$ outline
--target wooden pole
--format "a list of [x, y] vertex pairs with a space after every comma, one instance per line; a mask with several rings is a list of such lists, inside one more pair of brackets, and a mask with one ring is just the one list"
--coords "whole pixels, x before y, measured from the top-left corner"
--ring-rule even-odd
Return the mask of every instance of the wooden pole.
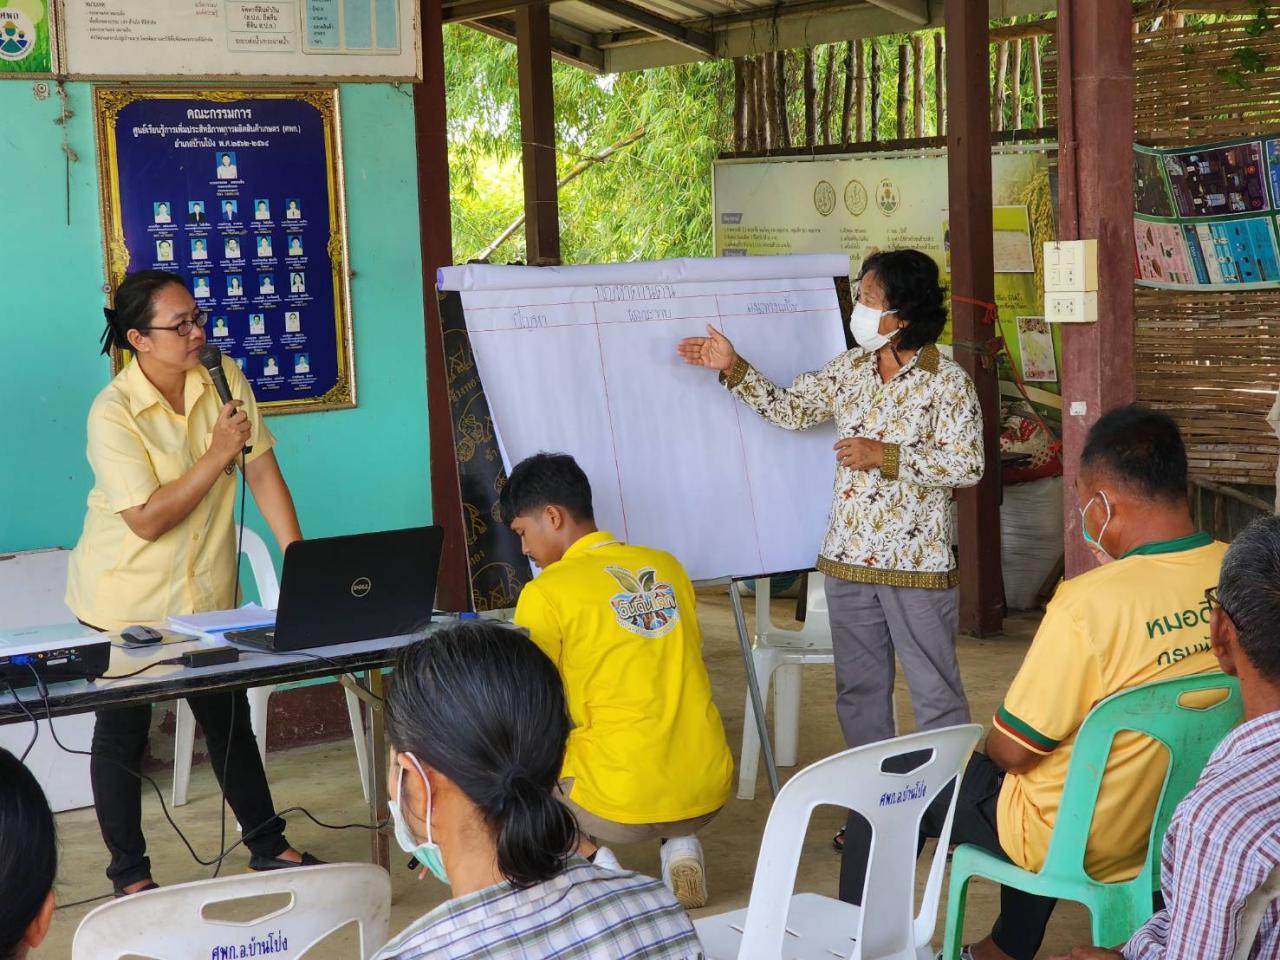
[[863, 142], [867, 139], [866, 108], [866, 75], [867, 59], [862, 39], [855, 41], [857, 54], [857, 71], [855, 79], [855, 99], [856, 103], [855, 136], [857, 142]]
[[924, 39], [922, 35], [916, 34], [912, 39], [913, 107], [914, 136], [922, 139], [925, 135], [925, 80], [924, 57]]
[[881, 97], [880, 84], [880, 55], [879, 46], [874, 38], [869, 41], [871, 45], [870, 108], [870, 140], [874, 142], [880, 140], [880, 101]]
[[909, 67], [908, 44], [900, 43], [897, 48], [898, 56], [898, 68], [896, 110], [896, 133], [899, 140], [905, 139], [907, 130], [908, 78]]
[[560, 263], [554, 107], [551, 73], [551, 44], [549, 4], [535, 3], [517, 8], [515, 12], [521, 118], [521, 129], [526, 225], [526, 259], [529, 264], [550, 265]]
[[[948, 127], [947, 140], [952, 308], [954, 342], [981, 349], [999, 334], [986, 320], [983, 308], [960, 302], [958, 296], [986, 303], [994, 302], [994, 264], [993, 255], [987, 4], [949, 3], [945, 5]], [[960, 631], [973, 636], [993, 635], [1002, 629], [1003, 598], [1000, 516], [999, 397], [994, 365], [972, 348], [959, 348], [955, 356], [972, 378], [982, 408], [985, 461], [984, 477], [977, 487], [956, 491], [960, 531], [959, 541]]]
[[1041, 57], [1041, 49], [1042, 37], [1030, 37], [1031, 49], [1031, 61], [1035, 124], [1037, 129], [1043, 128], [1045, 123], [1044, 116], [1043, 79]]
[[1012, 114], [1012, 130], [1022, 130], [1022, 56], [1022, 39], [1012, 40], [1012, 68], [1010, 84], [1010, 90]]
[[764, 147], [766, 151], [774, 150], [778, 146], [775, 121], [776, 101], [773, 74], [774, 59], [770, 53], [759, 55], [760, 73], [759, 95], [760, 99], [759, 110], [762, 121]]
[[786, 70], [786, 55], [784, 51], [778, 51], [773, 54], [774, 60], [774, 97], [777, 119], [777, 124], [782, 147], [787, 148], [792, 147], [792, 142], [788, 112], [788, 92]]
[[746, 149], [746, 76], [742, 57], [735, 57], [733, 61], [734, 81], [734, 151], [740, 153]]
[[854, 41], [847, 41], [845, 46], [843, 102], [840, 127], [840, 143], [844, 145], [850, 145], [851, 127], [854, 111], [861, 105], [855, 103], [855, 79], [858, 69], [859, 44]]
[[816, 102], [815, 53], [814, 48], [806, 47], [804, 53], [803, 81], [804, 95], [805, 145], [811, 147], [816, 145]]
[[832, 119], [837, 106], [835, 101], [836, 93], [837, 47], [829, 44], [826, 49], [824, 85], [821, 120], [821, 132], [823, 144], [832, 144]]
[[1134, 87], [1131, 25], [1132, 7], [1109, 0], [1060, 0], [1058, 7], [1059, 197], [1060, 203], [1059, 232], [1062, 239], [1095, 238], [1098, 242], [1098, 323], [1064, 325], [1062, 372], [1064, 464], [1064, 529], [1067, 577], [1090, 570], [1095, 563], [1081, 540], [1074, 487], [1079, 471], [1079, 460], [1088, 429], [1107, 410], [1133, 401], [1136, 391], [1134, 346], [1132, 140], [1134, 124]]
[[1006, 102], [1006, 87], [1009, 49], [1007, 42], [1000, 44], [998, 48], [994, 95], [991, 100], [991, 108], [992, 112], [991, 123], [993, 128], [998, 131], [1004, 130], [1005, 126], [1004, 118]]
[[933, 51], [935, 79], [935, 135], [944, 136], [947, 128], [945, 110], [946, 70], [944, 56], [944, 41], [945, 31], [939, 31], [934, 34], [933, 43]]
[[433, 521], [444, 529], [444, 543], [437, 583], [438, 603], [445, 610], [471, 610], [471, 598], [463, 511], [446, 372], [446, 358], [436, 285], [437, 270], [453, 263], [450, 217], [440, 213], [449, 209], [450, 200], [445, 92], [445, 69], [440, 5], [430, 0], [420, 0], [419, 13], [422, 35], [424, 81], [413, 89], [419, 221], [422, 262], [430, 482]]

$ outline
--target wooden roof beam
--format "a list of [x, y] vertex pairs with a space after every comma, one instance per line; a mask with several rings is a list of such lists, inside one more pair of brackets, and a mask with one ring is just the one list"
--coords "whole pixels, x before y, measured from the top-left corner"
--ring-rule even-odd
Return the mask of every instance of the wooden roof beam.
[[[556, 20], [551, 21], [551, 45], [553, 58], [596, 74], [604, 73], [605, 56], [603, 51], [582, 41], [587, 35]], [[470, 25], [476, 29], [512, 43], [516, 42], [516, 22], [508, 17], [492, 16], [471, 21]]]
[[626, 0], [581, 0], [584, 4], [628, 22], [648, 33], [691, 50], [706, 58], [713, 58], [715, 54], [715, 42], [712, 34], [669, 19]]
[[898, 16], [918, 26], [928, 26], [931, 22], [928, 0], [867, 0], [873, 5]]

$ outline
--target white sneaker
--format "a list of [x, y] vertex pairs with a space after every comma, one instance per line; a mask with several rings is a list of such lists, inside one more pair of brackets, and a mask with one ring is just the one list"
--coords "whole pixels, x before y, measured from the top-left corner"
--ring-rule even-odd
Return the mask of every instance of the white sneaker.
[[704, 907], [708, 900], [705, 865], [700, 841], [694, 835], [668, 839], [661, 848], [662, 880], [682, 906], [689, 910]]
[[604, 869], [614, 871], [623, 871], [624, 869], [611, 849], [606, 847], [600, 846], [597, 850], [592, 860], [593, 865]]

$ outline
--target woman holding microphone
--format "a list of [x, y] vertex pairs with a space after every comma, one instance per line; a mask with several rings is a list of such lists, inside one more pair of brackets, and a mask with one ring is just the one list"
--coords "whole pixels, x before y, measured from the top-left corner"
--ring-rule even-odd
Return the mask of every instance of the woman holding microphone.
[[[719, 371], [721, 382], [740, 400], [777, 426], [799, 431], [835, 418], [839, 439], [834, 448], [837, 462], [828, 530], [816, 566], [824, 574], [834, 647], [838, 716], [847, 745], [853, 747], [894, 736], [893, 693], [896, 655], [903, 665], [918, 728], [926, 731], [970, 720], [955, 652], [958, 613], [955, 562], [951, 546], [950, 505], [953, 488], [976, 485], [983, 473], [982, 416], [972, 381], [958, 365], [940, 354], [936, 344], [947, 319], [936, 262], [918, 250], [876, 253], [864, 262], [849, 327], [858, 347], [835, 358], [820, 370], [800, 375], [788, 389], [775, 385], [741, 358], [725, 335], [708, 326], [708, 336], [685, 338], [677, 349], [686, 362]], [[854, 890], [842, 880], [841, 898], [860, 903], [861, 873]]]
[[[132, 351], [133, 359], [94, 400], [89, 414], [87, 455], [95, 475], [82, 536], [70, 557], [66, 605], [87, 626], [106, 631], [165, 620], [169, 616], [234, 607], [238, 556], [233, 517], [236, 462], [242, 462], [246, 480], [281, 549], [302, 538], [293, 502], [272, 449], [275, 440], [263, 422], [248, 383], [234, 362], [222, 361], [234, 400], [223, 405], [199, 357], [207, 318], [177, 275], [146, 269], [129, 275], [117, 289], [103, 337], [104, 354], [113, 346]], [[141, 824], [141, 764], [150, 726], [150, 704], [98, 710], [92, 746], [91, 779], [100, 829], [112, 856], [107, 872], [118, 897], [154, 887]], [[241, 691], [189, 697], [188, 701], [203, 730], [216, 776], [243, 831], [252, 870], [269, 870], [321, 862], [290, 847], [277, 818], [251, 725], [246, 694]]]

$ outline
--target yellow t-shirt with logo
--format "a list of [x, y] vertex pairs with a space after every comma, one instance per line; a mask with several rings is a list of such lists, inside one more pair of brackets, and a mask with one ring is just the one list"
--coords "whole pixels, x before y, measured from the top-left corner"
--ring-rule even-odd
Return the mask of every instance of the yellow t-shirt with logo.
[[[1029, 773], [1006, 775], [997, 805], [1000, 843], [1013, 861], [1027, 870], [1039, 870], [1047, 853], [1076, 734], [1094, 704], [1123, 689], [1155, 681], [1217, 670], [1218, 665], [1209, 644], [1209, 612], [1203, 591], [1216, 584], [1226, 546], [1202, 533], [1175, 540], [1148, 544], [1119, 559], [1062, 584], [1047, 609], [1043, 621], [994, 721], [999, 730], [1045, 758]], [[1133, 877], [1141, 867], [1167, 761], [1165, 749], [1151, 739], [1132, 732], [1121, 732], [1113, 743], [1092, 822], [1085, 867], [1096, 880], [1111, 881]]]
[[562, 777], [573, 778], [572, 800], [599, 818], [627, 824], [662, 823], [701, 817], [722, 807], [730, 795], [733, 763], [703, 660], [693, 587], [680, 562], [664, 551], [623, 544], [605, 531], [581, 538], [521, 591], [514, 622], [528, 629], [534, 642], [556, 663], [563, 680], [572, 722]]

